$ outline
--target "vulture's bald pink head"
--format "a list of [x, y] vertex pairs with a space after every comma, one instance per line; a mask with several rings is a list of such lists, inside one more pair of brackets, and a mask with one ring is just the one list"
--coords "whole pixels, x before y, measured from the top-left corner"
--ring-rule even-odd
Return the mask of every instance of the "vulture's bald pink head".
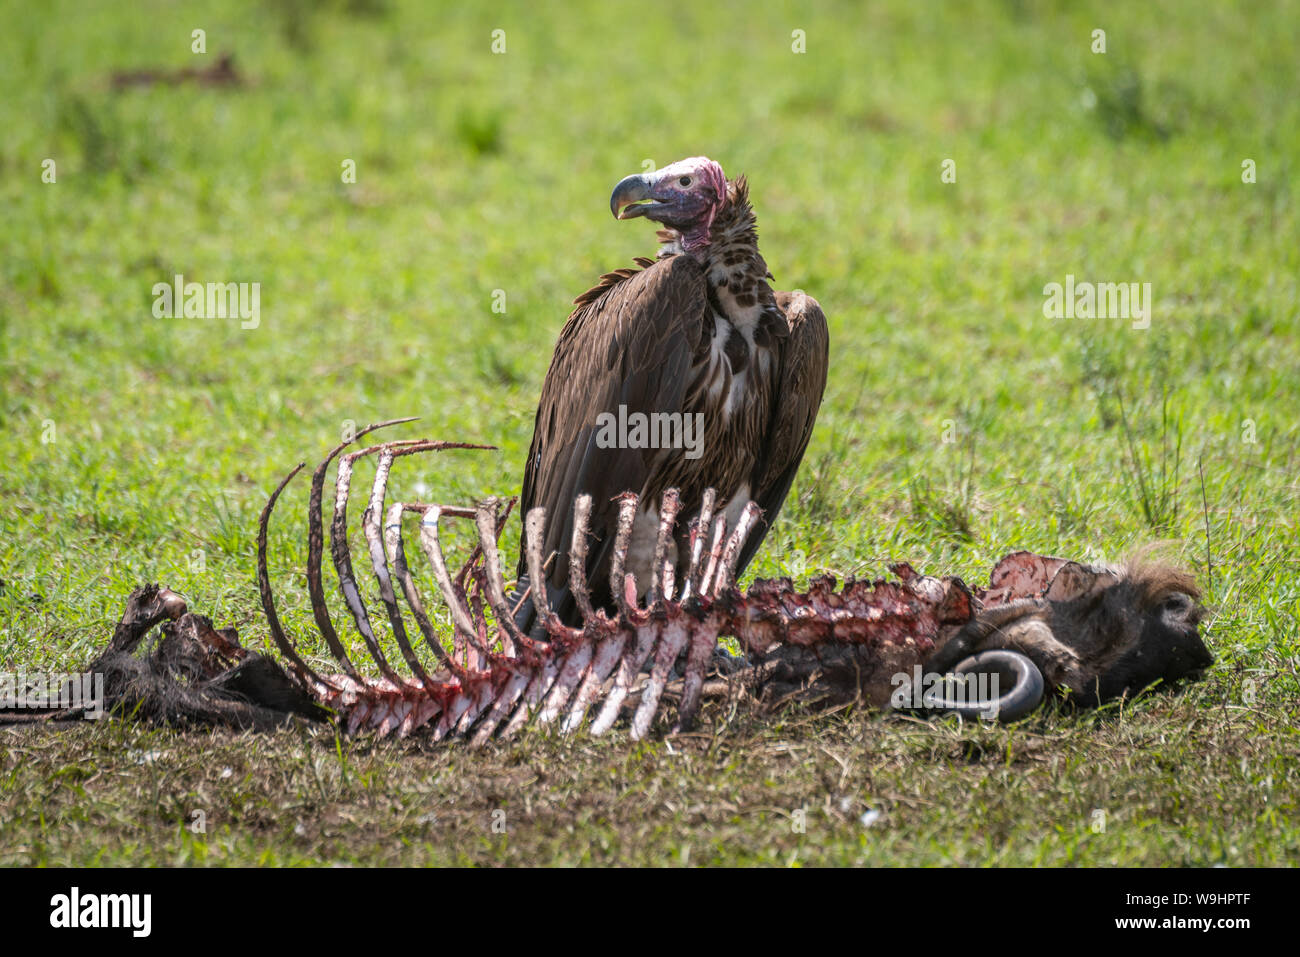
[[682, 160], [652, 172], [628, 176], [617, 184], [610, 199], [611, 211], [619, 220], [643, 216], [677, 230], [682, 236], [682, 248], [688, 252], [696, 252], [708, 246], [713, 219], [727, 200], [727, 179], [720, 165], [706, 157], [700, 156]]

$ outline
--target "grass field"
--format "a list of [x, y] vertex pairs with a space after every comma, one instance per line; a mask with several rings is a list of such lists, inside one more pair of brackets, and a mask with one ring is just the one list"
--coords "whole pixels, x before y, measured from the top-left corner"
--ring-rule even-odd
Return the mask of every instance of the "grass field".
[[[1300, 858], [1297, 613], [1300, 608], [1300, 289], [1298, 5], [1001, 3], [745, 4], [425, 4], [415, 1], [7, 5], [0, 40], [0, 580], [0, 671], [78, 669], [104, 642], [133, 586], [162, 580], [255, 648], [268, 644], [254, 582], [256, 515], [287, 468], [332, 446], [348, 425], [418, 414], [404, 434], [493, 443], [500, 452], [457, 452], [397, 467], [392, 495], [462, 503], [518, 490], [538, 391], [569, 302], [600, 274], [654, 248], [647, 224], [610, 219], [608, 191], [625, 174], [701, 153], [750, 178], [765, 254], [779, 285], [816, 295], [830, 319], [832, 372], [815, 434], [786, 508], [749, 574], [881, 575], [892, 560], [979, 582], [1001, 554], [1019, 547], [1081, 559], [1115, 558], [1156, 539], [1199, 575], [1212, 610], [1203, 631], [1218, 660], [1203, 683], [1090, 715], [1048, 711], [1010, 728], [957, 727], [848, 711], [757, 721], [742, 710], [709, 712], [699, 735], [637, 744], [530, 735], [482, 754], [414, 742], [341, 741], [322, 729], [249, 738], [104, 724], [53, 734], [0, 731], [0, 864], [254, 863], [1288, 864]], [[192, 282], [260, 282], [259, 322], [154, 317], [152, 287], [179, 273]], [[1151, 320], [1046, 318], [1043, 288], [1075, 280], [1151, 283]], [[299, 521], [272, 529], [282, 614], [295, 635], [309, 631]], [[184, 83], [113, 89], [115, 71], [209, 67], [228, 50], [246, 83], [231, 89]], [[304, 506], [302, 481], [285, 500]]]

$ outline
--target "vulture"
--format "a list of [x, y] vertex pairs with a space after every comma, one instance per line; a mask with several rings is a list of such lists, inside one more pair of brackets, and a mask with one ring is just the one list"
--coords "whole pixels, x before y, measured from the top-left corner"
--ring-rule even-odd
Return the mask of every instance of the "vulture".
[[[661, 497], [666, 489], [677, 488], [681, 502], [674, 543], [679, 582], [686, 562], [689, 523], [699, 513], [706, 488], [716, 489], [716, 511], [725, 515], [730, 529], [751, 498], [762, 508], [762, 517], [742, 552], [737, 569], [743, 571], [780, 510], [810, 438], [824, 389], [828, 365], [828, 326], [817, 301], [801, 292], [777, 292], [757, 242], [756, 222], [745, 176], [728, 181], [720, 165], [702, 155], [620, 180], [612, 192], [609, 209], [619, 221], [641, 217], [661, 223], [657, 259], [637, 258], [637, 266], [608, 273], [580, 297], [560, 334], [541, 392], [522, 488], [522, 514], [544, 505], [547, 518], [543, 556], [550, 556], [545, 584], [551, 608], [569, 625], [582, 623], [567, 583], [575, 497], [592, 496], [587, 572], [595, 607], [613, 608], [608, 578], [617, 520], [617, 495], [636, 492], [640, 503], [625, 564], [642, 596], [649, 585]], [[512, 605], [521, 630], [545, 639], [533, 605], [522, 544]]]

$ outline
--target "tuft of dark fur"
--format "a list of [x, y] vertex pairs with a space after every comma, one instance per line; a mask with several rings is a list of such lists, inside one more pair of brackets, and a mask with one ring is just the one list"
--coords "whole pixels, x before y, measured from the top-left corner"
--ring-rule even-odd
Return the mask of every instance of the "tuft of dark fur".
[[[108, 647], [86, 669], [89, 674], [103, 674], [104, 712], [183, 727], [221, 726], [243, 730], [268, 730], [286, 724], [295, 716], [320, 721], [330, 717], [274, 660], [242, 648], [234, 628], [214, 629], [209, 618], [187, 612], [180, 595], [152, 583], [133, 591]], [[0, 711], [0, 724], [74, 720], [84, 717], [88, 708]], [[160, 635], [148, 651], [137, 654], [146, 637], [161, 623]]]

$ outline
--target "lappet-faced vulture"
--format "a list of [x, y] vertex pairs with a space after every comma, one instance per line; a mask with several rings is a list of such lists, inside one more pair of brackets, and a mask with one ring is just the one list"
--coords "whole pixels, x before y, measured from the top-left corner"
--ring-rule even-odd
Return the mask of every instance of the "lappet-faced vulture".
[[[737, 566], [743, 571], [782, 506], [810, 437], [828, 374], [828, 331], [819, 303], [800, 292], [775, 292], [767, 282], [772, 277], [758, 248], [755, 221], [744, 176], [728, 182], [718, 162], [694, 156], [652, 172], [625, 177], [614, 189], [609, 206], [618, 220], [644, 217], [662, 224], [658, 260], [636, 259], [638, 268], [616, 269], [580, 297], [560, 336], [543, 386], [522, 491], [522, 514], [544, 505], [548, 518], [543, 555], [552, 555], [546, 582], [550, 606], [570, 625], [580, 618], [567, 584], [574, 498], [586, 492], [593, 500], [587, 574], [596, 603], [613, 604], [607, 585], [620, 493], [634, 491], [643, 505], [634, 524], [626, 567], [643, 595], [650, 584], [662, 492], [673, 487], [680, 491], [675, 554], [685, 560], [687, 530], [711, 487], [730, 528], [751, 498], [763, 509], [762, 523], [749, 538]], [[540, 635], [531, 598], [525, 558], [519, 555], [516, 617], [521, 629]]]

